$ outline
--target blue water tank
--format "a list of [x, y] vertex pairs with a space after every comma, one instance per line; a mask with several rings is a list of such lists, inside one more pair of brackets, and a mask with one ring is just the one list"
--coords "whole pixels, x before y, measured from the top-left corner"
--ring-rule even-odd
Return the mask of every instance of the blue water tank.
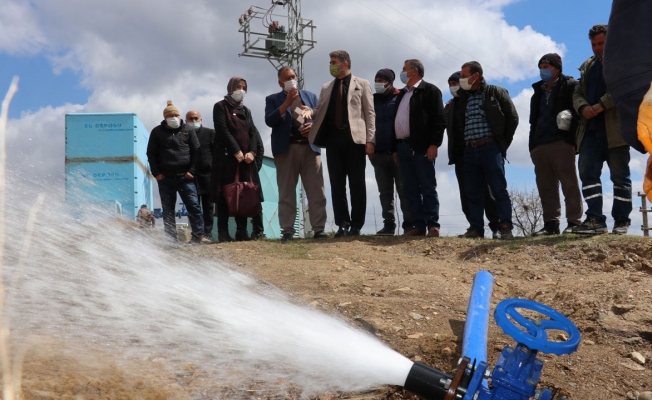
[[73, 113], [65, 115], [66, 142], [65, 147], [66, 201], [78, 203], [88, 203], [94, 205], [118, 202], [122, 207], [122, 218], [135, 220], [138, 209], [144, 204], [153, 209], [152, 183], [154, 179], [149, 171], [146, 154], [149, 132], [135, 113]]

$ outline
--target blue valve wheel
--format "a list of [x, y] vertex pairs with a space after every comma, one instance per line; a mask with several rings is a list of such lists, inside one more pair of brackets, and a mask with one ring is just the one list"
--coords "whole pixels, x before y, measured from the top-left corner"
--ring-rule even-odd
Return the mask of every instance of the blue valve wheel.
[[[558, 355], [569, 354], [577, 350], [581, 337], [579, 330], [567, 317], [554, 309], [543, 304], [529, 300], [513, 298], [501, 301], [497, 306], [494, 313], [494, 317], [498, 325], [505, 333], [513, 338], [517, 343], [521, 343], [533, 350], [537, 350], [547, 354], [554, 354]], [[565, 332], [570, 338], [563, 342], [549, 341], [547, 330], [556, 330]], [[549, 318], [541, 320], [532, 320], [522, 315], [517, 309], [534, 311]], [[515, 324], [519, 324], [528, 331], [524, 331]]]

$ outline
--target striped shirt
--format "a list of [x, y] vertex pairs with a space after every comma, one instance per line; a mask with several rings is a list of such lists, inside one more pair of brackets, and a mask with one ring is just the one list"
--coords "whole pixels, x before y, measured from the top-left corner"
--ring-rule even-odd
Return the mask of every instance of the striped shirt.
[[464, 139], [467, 144], [476, 141], [492, 137], [492, 133], [483, 108], [483, 97], [481, 91], [477, 91], [470, 95], [467, 102], [465, 118]]
[[418, 87], [422, 80], [420, 80], [411, 87], [405, 86], [406, 92], [400, 102], [397, 111], [394, 123], [395, 125], [395, 134], [397, 139], [404, 139], [410, 136], [410, 125], [409, 121], [410, 113], [410, 101], [412, 96], [414, 92], [414, 88]]

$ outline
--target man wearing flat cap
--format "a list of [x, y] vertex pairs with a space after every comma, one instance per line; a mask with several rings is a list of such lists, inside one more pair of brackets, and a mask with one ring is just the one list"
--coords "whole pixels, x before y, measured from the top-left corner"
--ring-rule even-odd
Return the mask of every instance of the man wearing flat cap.
[[165, 232], [171, 244], [176, 246], [177, 238], [175, 216], [177, 194], [178, 192], [188, 212], [188, 220], [191, 226], [192, 234], [191, 244], [195, 244], [209, 241], [204, 236], [204, 224], [202, 212], [199, 204], [195, 180], [199, 164], [199, 154], [200, 144], [194, 128], [187, 124], [181, 119], [179, 109], [168, 99], [167, 106], [163, 111], [164, 120], [152, 130], [147, 147], [147, 155], [152, 175], [156, 178], [161, 199]]
[[529, 151], [535, 168], [536, 182], [543, 211], [544, 226], [534, 236], [554, 235], [560, 233], [561, 204], [559, 193], [559, 185], [564, 195], [567, 225], [563, 233], [571, 233], [574, 226], [580, 225], [583, 210], [583, 206], [575, 164], [575, 133], [579, 117], [573, 109], [573, 93], [577, 83], [573, 78], [562, 74], [562, 59], [557, 53], [551, 53], [543, 56], [538, 63], [541, 80], [533, 84], [534, 93], [531, 99], [530, 114]]
[[[458, 185], [462, 210], [469, 224], [471, 224], [471, 219], [467, 195], [465, 191], [464, 168], [464, 155], [466, 144], [464, 137], [464, 131], [455, 118], [455, 112], [460, 102], [458, 91], [460, 88], [460, 73], [459, 71], [452, 74], [448, 79], [449, 91], [453, 97], [446, 104], [444, 108], [447, 119], [447, 128], [449, 165], [454, 165], [454, 169]], [[484, 211], [489, 223], [489, 227], [492, 232], [492, 238], [498, 238], [499, 224], [499, 219], [495, 199], [492, 194], [489, 185], [486, 185], [484, 199]], [[467, 233], [475, 231], [473, 227], [468, 226]], [[464, 237], [466, 233], [458, 236]]]
[[393, 70], [386, 68], [378, 71], [375, 77], [374, 107], [376, 114], [376, 136], [375, 155], [371, 160], [374, 170], [378, 188], [384, 224], [382, 229], [378, 231], [376, 235], [394, 235], [396, 230], [396, 222], [394, 198], [394, 185], [400, 200], [400, 205], [403, 216], [402, 228], [406, 231], [411, 229], [412, 225], [408, 203], [403, 194], [403, 184], [398, 164], [394, 162], [392, 155], [391, 141], [397, 95], [401, 92], [393, 86], [395, 75]]

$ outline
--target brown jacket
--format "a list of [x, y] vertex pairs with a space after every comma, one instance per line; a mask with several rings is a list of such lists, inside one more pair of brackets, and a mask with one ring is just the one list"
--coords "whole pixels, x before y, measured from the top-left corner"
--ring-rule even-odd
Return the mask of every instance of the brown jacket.
[[[354, 142], [358, 144], [375, 143], [375, 114], [373, 97], [369, 81], [352, 75], [347, 97], [348, 118], [352, 137]], [[319, 140], [317, 145], [314, 140], [318, 135], [321, 139], [324, 135], [328, 134], [322, 126], [327, 112], [335, 80], [333, 80], [323, 85], [317, 104], [313, 110], [313, 124], [309, 134], [309, 142], [321, 147], [326, 147], [320, 144], [325, 142]]]

